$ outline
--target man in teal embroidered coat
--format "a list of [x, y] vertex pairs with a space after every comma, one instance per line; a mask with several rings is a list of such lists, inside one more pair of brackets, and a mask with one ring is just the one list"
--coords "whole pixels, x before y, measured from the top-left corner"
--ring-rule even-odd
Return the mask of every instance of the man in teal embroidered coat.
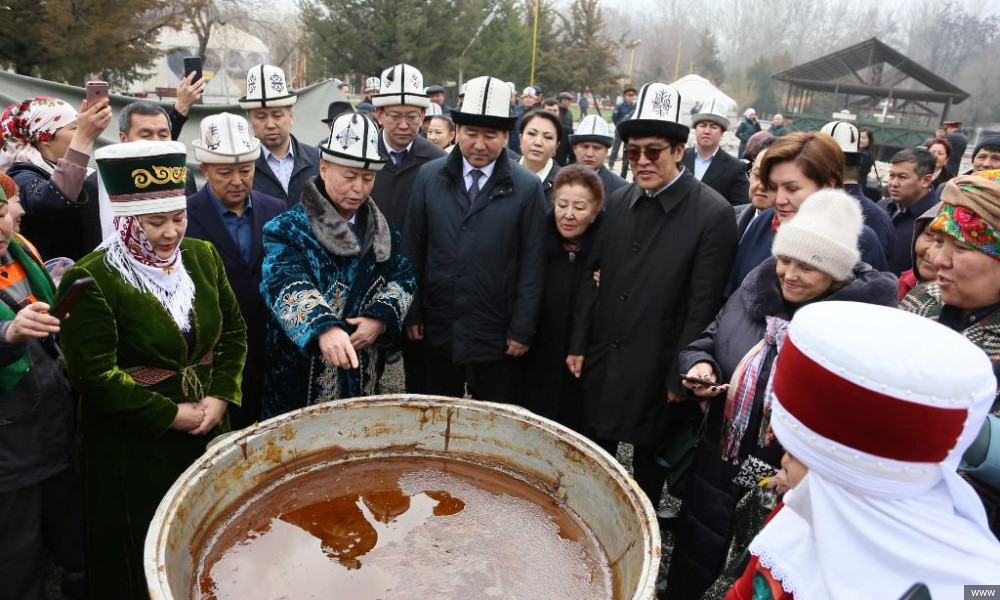
[[261, 291], [272, 313], [267, 333], [268, 367], [263, 404], [265, 418], [316, 403], [376, 393], [387, 356], [399, 338], [416, 283], [410, 264], [400, 251], [400, 237], [369, 196], [376, 174], [386, 161], [378, 154], [378, 128], [369, 117], [347, 112], [335, 118], [328, 143], [321, 145], [320, 176], [305, 186], [300, 204], [274, 218], [264, 229], [265, 258]]
[[147, 530], [157, 506], [176, 478], [204, 452], [209, 439], [228, 428], [226, 406], [241, 403], [240, 379], [246, 354], [246, 329], [219, 254], [208, 242], [183, 238], [186, 223], [185, 150], [182, 143], [139, 141], [102, 148], [95, 154], [114, 210], [116, 233], [62, 276], [57, 302], [76, 280], [89, 276], [95, 282], [72, 308], [61, 326], [63, 347], [69, 378], [81, 395], [86, 535], [85, 556], [89, 599], [149, 598], [143, 568], [143, 548]]

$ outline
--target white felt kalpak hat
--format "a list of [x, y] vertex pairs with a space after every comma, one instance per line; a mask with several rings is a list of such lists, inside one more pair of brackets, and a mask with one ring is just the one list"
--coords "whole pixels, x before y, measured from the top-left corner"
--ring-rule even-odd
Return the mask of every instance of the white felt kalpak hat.
[[439, 116], [443, 114], [441, 107], [435, 103], [431, 103], [427, 110], [426, 110], [424, 119], [426, 120], [436, 116]]
[[111, 145], [98, 149], [94, 154], [104, 187], [107, 191], [114, 217], [133, 216], [177, 211], [187, 207], [185, 188], [187, 173], [186, 165], [187, 153], [183, 143], [174, 141], [153, 141], [144, 140]]
[[319, 146], [323, 160], [344, 166], [377, 171], [381, 170], [387, 160], [380, 155], [378, 149], [379, 128], [371, 117], [363, 114], [350, 112], [339, 115], [332, 121], [330, 135], [327, 140]]
[[427, 108], [431, 102], [424, 90], [423, 76], [419, 70], [409, 64], [399, 64], [385, 70], [382, 74], [380, 93], [372, 96], [372, 104], [376, 107], [382, 107], [398, 105], [406, 105]]
[[195, 157], [199, 162], [209, 164], [231, 164], [255, 161], [260, 154], [260, 141], [254, 136], [247, 120], [240, 116], [230, 113], [221, 113], [204, 117], [200, 124], [200, 137], [192, 142]]
[[297, 98], [296, 92], [288, 90], [284, 73], [282, 69], [273, 65], [261, 64], [250, 68], [247, 74], [246, 85], [246, 95], [238, 100], [239, 104], [243, 109], [282, 107], [295, 105]]
[[708, 121], [718, 124], [724, 130], [728, 130], [731, 124], [729, 119], [722, 114], [723, 108], [714, 97], [703, 103], [700, 111], [692, 116], [692, 124], [696, 126], [699, 122]]
[[681, 96], [674, 87], [661, 83], [645, 83], [638, 94], [636, 106], [631, 118], [622, 122], [618, 128], [621, 138], [626, 141], [633, 137], [660, 136], [674, 142], [686, 143], [689, 133], [689, 127], [680, 123], [680, 112]]
[[510, 97], [509, 88], [505, 82], [497, 78], [489, 76], [481, 76], [468, 81], [466, 85], [466, 93], [461, 110], [451, 110], [450, 115], [456, 124], [478, 127], [482, 127], [507, 131], [513, 128], [516, 118], [510, 116]]
[[596, 114], [592, 114], [585, 117], [581, 120], [574, 134], [569, 136], [569, 140], [571, 144], [587, 142], [597, 142], [609, 147], [613, 144], [614, 138], [610, 126], [604, 118]]
[[381, 89], [381, 78], [372, 76], [374, 77], [369, 77], [365, 80], [364, 91], [367, 92], [377, 91]]
[[851, 123], [844, 121], [833, 121], [826, 124], [821, 128], [821, 132], [830, 135], [839, 146], [844, 153], [846, 166], [855, 166], [859, 165], [861, 161], [861, 157], [859, 145], [860, 141], [860, 134], [858, 128]]

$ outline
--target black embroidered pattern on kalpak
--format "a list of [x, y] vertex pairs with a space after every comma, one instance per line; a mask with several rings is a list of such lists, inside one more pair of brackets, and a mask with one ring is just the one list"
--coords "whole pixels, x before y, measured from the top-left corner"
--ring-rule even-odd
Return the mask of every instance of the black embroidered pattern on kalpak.
[[668, 118], [672, 102], [671, 94], [666, 90], [659, 90], [655, 95], [651, 101], [651, 109], [658, 118]]
[[210, 150], [214, 151], [218, 149], [221, 145], [221, 137], [219, 131], [218, 126], [214, 124], [209, 126], [209, 140], [206, 146]]
[[349, 147], [361, 139], [351, 126], [349, 125], [337, 135], [336, 139], [341, 143], [342, 149], [346, 151]]

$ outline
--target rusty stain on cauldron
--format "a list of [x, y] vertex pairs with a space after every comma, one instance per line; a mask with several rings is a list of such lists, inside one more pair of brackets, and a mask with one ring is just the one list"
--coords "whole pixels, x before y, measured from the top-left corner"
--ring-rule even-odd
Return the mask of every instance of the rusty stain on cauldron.
[[453, 414], [453, 408], [449, 407], [447, 410], [444, 448], [445, 452], [449, 451], [450, 442], [451, 438], [451, 422]]

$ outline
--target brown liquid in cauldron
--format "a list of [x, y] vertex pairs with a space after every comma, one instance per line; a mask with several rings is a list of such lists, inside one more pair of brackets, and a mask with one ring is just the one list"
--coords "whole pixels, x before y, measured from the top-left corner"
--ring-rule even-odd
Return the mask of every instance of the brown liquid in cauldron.
[[295, 600], [316, 598], [353, 600], [464, 599], [470, 598], [607, 600], [613, 597], [609, 565], [595, 538], [570, 511], [536, 488], [485, 467], [434, 458], [400, 458], [353, 462], [322, 469], [296, 479], [273, 490], [226, 525], [217, 542], [209, 549], [194, 582], [192, 597], [215, 600]]

